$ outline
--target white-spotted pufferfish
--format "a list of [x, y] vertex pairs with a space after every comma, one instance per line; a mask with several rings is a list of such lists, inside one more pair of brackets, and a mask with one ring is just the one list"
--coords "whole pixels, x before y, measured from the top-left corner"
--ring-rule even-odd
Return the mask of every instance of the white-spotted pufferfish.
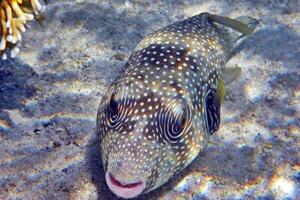
[[106, 182], [111, 191], [121, 198], [132, 198], [144, 193], [151, 191], [165, 183], [176, 173], [188, 166], [207, 145], [208, 136], [218, 130], [220, 122], [220, 107], [225, 95], [224, 87], [226, 72], [224, 67], [238, 39], [253, 32], [258, 23], [255, 19], [248, 17], [240, 17], [236, 19], [232, 19], [207, 13], [203, 13], [183, 21], [175, 23], [159, 30], [143, 39], [138, 45], [123, 68], [121, 73], [111, 85], [100, 103], [97, 116], [97, 131], [100, 143], [100, 148], [103, 166], [105, 171]]

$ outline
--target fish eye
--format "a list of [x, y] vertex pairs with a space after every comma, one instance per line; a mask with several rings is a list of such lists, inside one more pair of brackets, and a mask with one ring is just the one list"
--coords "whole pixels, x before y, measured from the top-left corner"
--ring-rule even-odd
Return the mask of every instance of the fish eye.
[[114, 118], [116, 118], [118, 114], [118, 104], [115, 98], [115, 92], [111, 97], [109, 104], [109, 108], [111, 113], [111, 117]]
[[107, 107], [107, 111], [108, 117], [109, 125], [114, 126], [116, 125], [119, 118], [118, 103], [116, 100], [116, 95], [114, 92], [111, 97]]
[[185, 124], [186, 120], [186, 116], [185, 118], [184, 114], [180, 114], [180, 116], [176, 116], [174, 120], [173, 121], [173, 122], [170, 134], [175, 136], [179, 134], [183, 131]]
[[163, 140], [172, 143], [177, 143], [180, 138], [185, 131], [188, 123], [189, 111], [187, 107], [187, 105], [186, 105], [181, 108], [183, 109], [179, 111], [174, 113], [172, 110], [166, 108], [161, 110], [159, 115], [158, 118], [158, 126]]
[[165, 133], [166, 138], [172, 143], [178, 142], [177, 141], [183, 133], [186, 123], [186, 114], [184, 109], [182, 112], [178, 113], [170, 113], [170, 115], [165, 117], [167, 122], [165, 125], [166, 126]]

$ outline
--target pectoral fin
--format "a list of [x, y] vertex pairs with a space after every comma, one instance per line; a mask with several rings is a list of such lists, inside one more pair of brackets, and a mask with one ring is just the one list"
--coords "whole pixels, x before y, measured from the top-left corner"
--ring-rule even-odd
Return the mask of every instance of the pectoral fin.
[[223, 80], [218, 80], [217, 84], [217, 88], [216, 97], [220, 104], [221, 105], [224, 101], [226, 92], [225, 85], [225, 81]]
[[209, 134], [213, 134], [215, 132], [219, 129], [220, 119], [220, 111], [221, 103], [217, 93], [217, 90], [215, 89], [209, 89], [206, 95], [205, 100], [205, 116], [204, 114], [205, 119], [206, 129]]
[[241, 73], [241, 68], [236, 66], [237, 67], [225, 67], [223, 70], [224, 79], [225, 85], [227, 85], [231, 83], [236, 80], [237, 80]]

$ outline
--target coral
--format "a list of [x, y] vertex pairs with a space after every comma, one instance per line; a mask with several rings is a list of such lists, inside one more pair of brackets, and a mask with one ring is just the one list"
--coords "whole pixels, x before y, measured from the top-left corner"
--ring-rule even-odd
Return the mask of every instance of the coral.
[[35, 16], [38, 16], [45, 8], [43, 0], [0, 0], [0, 55], [3, 59], [7, 59], [7, 49], [11, 49], [10, 54], [11, 57], [15, 57], [19, 51], [18, 47], [22, 39], [21, 32], [25, 32], [27, 22], [33, 20]]

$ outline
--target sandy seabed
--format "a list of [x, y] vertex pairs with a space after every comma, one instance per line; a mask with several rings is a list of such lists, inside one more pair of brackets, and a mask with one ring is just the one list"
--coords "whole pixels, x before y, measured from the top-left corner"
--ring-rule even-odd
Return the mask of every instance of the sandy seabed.
[[260, 19], [260, 24], [254, 34], [243, 42], [227, 65], [242, 67], [241, 78], [228, 86], [228, 94], [221, 111], [222, 119], [220, 130], [211, 137], [208, 147], [189, 167], [162, 187], [148, 194], [142, 196], [138, 199], [221, 199], [230, 200], [255, 199], [262, 200], [283, 199], [287, 200], [300, 199], [300, 2], [295, 0], [253, 1], [221, 0], [203, 1], [199, 0], [171, 1], [138, 0], [134, 1], [67, 0], [57, 1], [51, 0], [45, 13], [46, 19], [43, 24], [32, 23], [31, 28], [24, 35], [20, 54], [18, 58], [0, 62], [0, 199], [117, 199], [106, 186], [97, 148], [95, 129], [97, 107], [108, 86], [115, 78], [138, 42], [146, 35], [173, 22], [178, 21], [205, 11], [231, 17], [246, 15]]

